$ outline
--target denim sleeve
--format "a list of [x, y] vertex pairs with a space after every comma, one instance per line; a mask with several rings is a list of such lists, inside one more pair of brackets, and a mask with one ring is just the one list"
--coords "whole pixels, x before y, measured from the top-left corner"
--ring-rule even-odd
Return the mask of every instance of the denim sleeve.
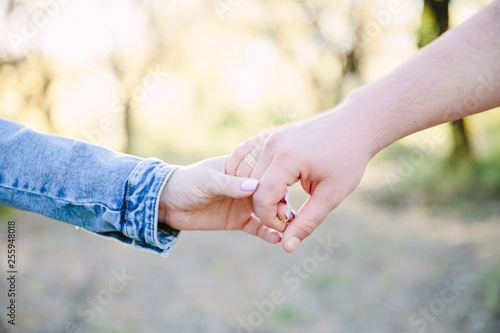
[[168, 165], [159, 160], [151, 158], [143, 159], [133, 156], [115, 152], [76, 140], [55, 135], [41, 134], [15, 122], [0, 119], [0, 204], [37, 213], [78, 226], [101, 235], [113, 238], [138, 248], [166, 256], [171, 252], [177, 241], [179, 231], [166, 227], [163, 223], [161, 230], [158, 226], [158, 210], [160, 194], [168, 179], [177, 167]]

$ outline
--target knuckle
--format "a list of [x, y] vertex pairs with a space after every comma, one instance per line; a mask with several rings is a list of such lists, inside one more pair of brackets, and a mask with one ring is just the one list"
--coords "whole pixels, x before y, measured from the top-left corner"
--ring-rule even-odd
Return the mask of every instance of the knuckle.
[[239, 158], [245, 155], [246, 155], [246, 150], [247, 152], [249, 144], [248, 140], [247, 140], [236, 147], [231, 155], [231, 157]]
[[302, 233], [303, 232], [307, 236], [312, 234], [316, 229], [320, 223], [318, 222], [320, 221], [315, 218], [305, 218], [298, 226], [298, 227]]
[[233, 177], [236, 173], [238, 165], [239, 165], [237, 160], [236, 160], [233, 155], [226, 160], [225, 167], [225, 173], [229, 175], [233, 175]]
[[291, 159], [293, 158], [293, 152], [287, 147], [281, 147], [275, 154], [275, 159], [276, 161], [281, 163], [285, 163]]
[[222, 174], [215, 172], [213, 172], [208, 175], [207, 176], [207, 180], [205, 183], [205, 189], [206, 193], [211, 194], [216, 194], [221, 193], [228, 184], [229, 182], [229, 178]]
[[254, 145], [254, 141], [256, 140], [256, 137], [252, 137], [252, 138], [247, 139], [241, 143], [233, 150], [233, 154], [231, 155], [244, 156], [248, 153], [248, 151], [252, 149]]
[[286, 228], [286, 223], [283, 223], [279, 224], [273, 227], [273, 229], [279, 232], [284, 232]]
[[253, 151], [260, 153], [267, 144], [268, 142], [269, 135], [266, 133], [263, 135], [259, 135], [261, 136], [256, 137], [256, 141], [253, 146]]
[[255, 234], [259, 237], [265, 239], [267, 228], [262, 224], [258, 224], [256, 227]]
[[230, 177], [228, 177], [223, 174], [219, 173], [215, 173], [212, 177], [213, 180], [216, 185], [221, 189], [225, 188], [229, 185], [230, 181]]
[[273, 153], [274, 159], [278, 161], [286, 161], [291, 159], [294, 155], [294, 148], [290, 145], [286, 144], [287, 140], [282, 134], [278, 132], [271, 135], [265, 142], [264, 149]]
[[270, 202], [269, 196], [265, 193], [262, 192], [262, 187], [261, 190], [254, 193], [253, 197], [253, 201], [255, 206], [266, 210], [266, 211], [269, 210], [269, 206]]
[[271, 133], [265, 136], [264, 135], [262, 142], [266, 149], [275, 149], [279, 146], [280, 142], [280, 136], [277, 134], [279, 133]]

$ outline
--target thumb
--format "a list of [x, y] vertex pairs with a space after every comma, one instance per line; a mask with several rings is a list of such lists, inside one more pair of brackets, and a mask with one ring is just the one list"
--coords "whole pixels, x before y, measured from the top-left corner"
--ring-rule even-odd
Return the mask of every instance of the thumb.
[[324, 220], [333, 209], [339, 204], [336, 200], [332, 199], [331, 193], [327, 193], [326, 188], [322, 189], [318, 188], [304, 204], [299, 211], [297, 216], [287, 227], [284, 232], [282, 239], [282, 245], [286, 252], [293, 252], [300, 243], [303, 240], [311, 234]]
[[207, 184], [209, 194], [226, 196], [237, 199], [249, 197], [254, 193], [257, 188], [259, 182], [257, 179], [242, 177], [231, 176], [222, 173], [218, 173], [212, 178], [213, 182], [211, 184]]

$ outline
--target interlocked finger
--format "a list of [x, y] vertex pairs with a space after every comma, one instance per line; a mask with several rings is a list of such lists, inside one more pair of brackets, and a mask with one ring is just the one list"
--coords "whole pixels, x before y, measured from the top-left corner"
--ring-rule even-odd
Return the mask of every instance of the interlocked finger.
[[258, 164], [259, 157], [262, 149], [267, 139], [271, 134], [271, 132], [267, 132], [263, 134], [247, 140], [238, 146], [229, 157], [226, 163], [226, 173], [232, 175], [243, 177], [248, 177], [252, 176], [254, 167]]
[[254, 168], [257, 163], [256, 157], [255, 159], [253, 155], [252, 156], [254, 150], [253, 150], [243, 158], [243, 160], [238, 167], [236, 173], [237, 176], [242, 177], [251, 177]]
[[[225, 166], [225, 174], [236, 176], [239, 167], [244, 164], [249, 168], [250, 172], [247, 176], [251, 175], [251, 169], [246, 162], [244, 162], [246, 156], [252, 152], [256, 146], [259, 140], [258, 136], [245, 141], [236, 147], [227, 160]], [[254, 160], [256, 160], [253, 155]]]

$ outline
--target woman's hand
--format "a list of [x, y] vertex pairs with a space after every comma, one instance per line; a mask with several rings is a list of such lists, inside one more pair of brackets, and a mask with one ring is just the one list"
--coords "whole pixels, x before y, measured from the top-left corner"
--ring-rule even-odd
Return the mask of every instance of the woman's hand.
[[173, 228], [180, 230], [242, 230], [248, 233], [259, 237], [271, 243], [277, 243], [281, 241], [280, 233], [263, 225], [253, 213], [253, 205], [250, 198], [259, 184], [256, 179], [229, 176], [224, 174], [224, 168], [226, 157], [218, 157], [199, 162], [188, 166], [182, 167], [173, 173], [162, 191], [160, 204], [158, 221], [166, 224]]

